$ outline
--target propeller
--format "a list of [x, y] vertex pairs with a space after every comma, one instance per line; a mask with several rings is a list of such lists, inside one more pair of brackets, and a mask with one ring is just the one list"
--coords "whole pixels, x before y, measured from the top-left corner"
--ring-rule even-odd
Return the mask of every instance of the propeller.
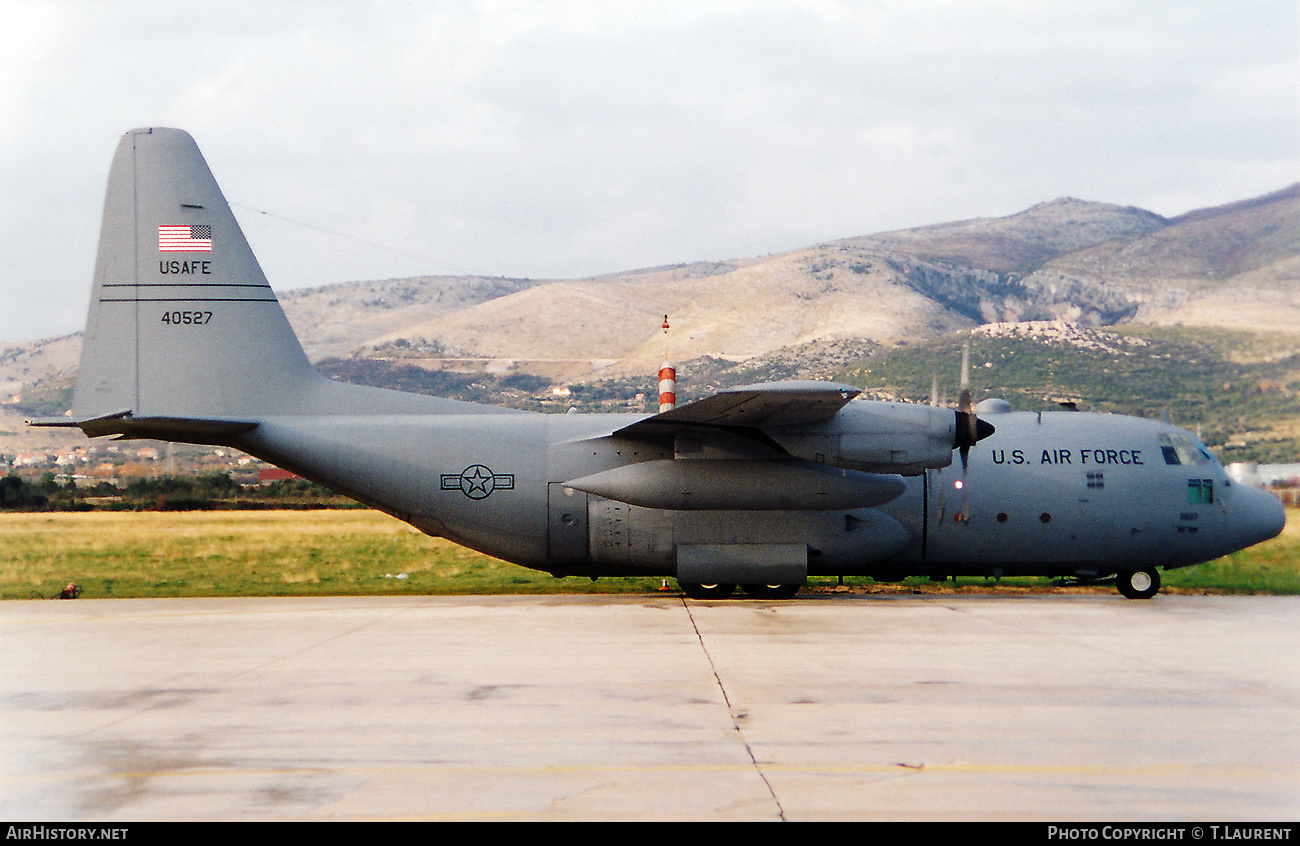
[[[961, 450], [963, 467], [967, 466], [970, 447], [979, 441], [992, 435], [995, 430], [991, 423], [978, 419], [978, 413], [973, 406], [972, 393], [970, 387], [969, 346], [968, 341], [963, 347], [962, 363], [955, 433], [953, 447]], [[937, 374], [932, 374], [930, 405], [934, 407], [941, 407], [947, 404], [945, 399], [940, 396]]]
[[959, 451], [962, 467], [962, 478], [959, 483], [962, 490], [962, 505], [960, 516], [968, 515], [968, 496], [966, 482], [970, 449], [979, 441], [992, 435], [995, 430], [992, 424], [978, 418], [977, 412], [973, 405], [970, 384], [970, 346], [968, 341], [963, 346], [960, 384], [954, 445]]

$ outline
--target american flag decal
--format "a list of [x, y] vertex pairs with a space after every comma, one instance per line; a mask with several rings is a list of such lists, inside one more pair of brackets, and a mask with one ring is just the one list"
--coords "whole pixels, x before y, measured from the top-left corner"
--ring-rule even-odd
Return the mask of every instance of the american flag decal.
[[190, 225], [158, 225], [158, 248], [160, 252], [212, 252], [211, 225]]

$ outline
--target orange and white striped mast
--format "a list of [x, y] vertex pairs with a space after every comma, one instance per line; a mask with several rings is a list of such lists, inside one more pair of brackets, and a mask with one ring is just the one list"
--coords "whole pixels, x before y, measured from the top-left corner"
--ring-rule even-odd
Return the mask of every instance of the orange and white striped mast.
[[668, 318], [665, 314], [662, 327], [665, 337], [665, 358], [659, 372], [659, 413], [672, 410], [676, 407], [676, 378], [675, 369], [668, 360], [668, 353], [667, 336], [669, 328]]

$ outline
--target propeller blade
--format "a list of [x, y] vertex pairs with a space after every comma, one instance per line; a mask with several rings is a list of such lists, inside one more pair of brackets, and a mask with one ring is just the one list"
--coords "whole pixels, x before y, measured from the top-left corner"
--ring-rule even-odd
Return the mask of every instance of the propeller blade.
[[968, 413], [971, 409], [970, 374], [969, 360], [970, 348], [968, 341], [963, 346], [962, 357], [961, 374], [959, 386], [960, 391], [959, 398], [959, 409]]
[[[970, 346], [968, 342], [963, 345], [960, 388], [958, 411], [964, 416], [961, 422], [965, 425], [964, 449], [972, 445], [978, 440], [978, 423], [976, 414], [972, 404], [972, 396], [970, 386]], [[963, 453], [963, 464], [965, 461], [965, 453]]]

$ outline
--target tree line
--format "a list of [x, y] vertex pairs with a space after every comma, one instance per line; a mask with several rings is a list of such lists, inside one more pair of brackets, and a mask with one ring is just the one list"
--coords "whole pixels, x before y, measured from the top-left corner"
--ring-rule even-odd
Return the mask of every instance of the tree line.
[[353, 502], [315, 483], [300, 479], [283, 480], [246, 488], [226, 471], [192, 476], [166, 476], [133, 479], [121, 486], [105, 481], [90, 485], [77, 485], [73, 482], [59, 482], [53, 473], [47, 473], [38, 481], [28, 481], [13, 473], [0, 480], [0, 510], [16, 511], [157, 510], [173, 511], [196, 510], [353, 507]]

